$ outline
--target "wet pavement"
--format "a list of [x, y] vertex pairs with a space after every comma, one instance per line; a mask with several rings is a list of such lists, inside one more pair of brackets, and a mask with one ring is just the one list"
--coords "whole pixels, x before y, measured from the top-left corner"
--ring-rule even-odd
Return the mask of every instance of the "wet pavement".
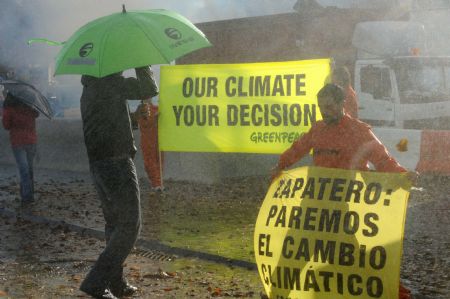
[[[2, 242], [0, 248], [0, 298], [90, 298], [78, 290], [79, 285], [101, 250], [103, 246], [103, 242], [95, 238], [85, 237], [73, 232], [67, 231], [58, 226], [50, 227], [45, 224], [37, 224], [21, 220], [0, 218], [0, 233], [2, 237]], [[139, 286], [140, 290], [134, 297], [139, 298], [208, 298], [226, 294], [236, 297], [253, 297], [257, 291], [256, 281], [252, 281], [248, 276], [249, 271], [206, 262], [195, 259], [180, 258], [172, 261], [160, 260], [161, 255], [143, 257], [138, 252], [130, 255], [126, 262], [126, 274], [131, 284]]]
[[[167, 182], [166, 186], [168, 190], [164, 195], [150, 192], [148, 183], [141, 181], [141, 196], [143, 212], [143, 227], [138, 248], [127, 260], [127, 270], [130, 281], [142, 289], [136, 298], [201, 298], [224, 297], [260, 298], [263, 291], [257, 271], [247, 267], [253, 267], [253, 250], [252, 246], [253, 228], [257, 212], [254, 208], [262, 198], [254, 194], [247, 200], [243, 200], [243, 194], [236, 195], [236, 190], [223, 191], [223, 186], [198, 186], [185, 182]], [[75, 298], [85, 296], [78, 289], [80, 282], [105, 245], [98, 237], [103, 229], [104, 221], [89, 174], [84, 173], [43, 170], [36, 170], [36, 202], [22, 209], [18, 197], [18, 184], [15, 167], [1, 165], [0, 180], [0, 209], [3, 209], [0, 226], [1, 245], [0, 254], [0, 299], [3, 291], [11, 298]], [[250, 206], [253, 211], [248, 213]]]
[[[229, 180], [213, 185], [166, 181], [167, 190], [163, 195], [150, 192], [147, 181], [141, 180], [141, 196], [143, 212], [143, 226], [137, 251], [128, 258], [126, 269], [133, 282], [142, 289], [137, 298], [180, 298], [247, 297], [260, 298], [263, 291], [257, 272], [254, 268], [253, 231], [258, 211], [267, 188], [267, 178], [250, 177], [242, 179]], [[3, 212], [0, 218], [0, 297], [21, 298], [75, 298], [84, 296], [77, 287], [105, 244], [100, 238], [104, 223], [103, 218], [89, 174], [48, 170], [36, 170], [36, 192], [38, 200], [24, 210], [19, 205], [16, 171], [13, 166], [0, 165], [0, 208]], [[449, 273], [450, 266], [449, 211], [450, 205], [449, 178], [423, 177], [418, 186], [424, 189], [416, 189], [411, 192], [407, 217], [402, 268], [402, 282], [416, 292], [431, 298], [450, 298]]]

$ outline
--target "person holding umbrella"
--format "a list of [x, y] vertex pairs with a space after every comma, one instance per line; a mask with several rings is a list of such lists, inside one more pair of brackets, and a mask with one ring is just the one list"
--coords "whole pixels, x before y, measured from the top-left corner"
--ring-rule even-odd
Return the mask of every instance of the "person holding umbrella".
[[9, 132], [12, 149], [19, 172], [20, 180], [20, 195], [22, 204], [26, 205], [34, 201], [34, 175], [33, 166], [36, 153], [37, 136], [36, 129], [36, 123], [35, 119], [39, 116], [38, 112], [22, 102], [10, 93], [7, 93], [3, 105], [3, 116], [2, 120], [3, 126]]
[[[137, 238], [140, 226], [140, 193], [133, 159], [136, 152], [127, 98], [143, 100], [156, 96], [159, 91], [150, 69], [145, 65], [166, 64], [195, 50], [212, 46], [204, 34], [187, 19], [175, 12], [161, 9], [128, 12], [123, 4], [121, 12], [98, 18], [79, 28], [67, 41], [60, 43], [44, 39], [30, 39], [28, 43], [41, 42], [62, 47], [56, 58], [55, 75], [70, 74], [81, 74], [83, 89], [80, 104], [85, 142], [92, 176], [100, 199], [106, 223], [105, 227], [106, 247], [80, 286], [81, 290], [95, 298], [116, 298], [134, 293], [137, 289], [127, 283], [123, 275], [123, 263], [132, 249]], [[135, 68], [137, 78], [125, 78], [121, 75], [123, 71]]]
[[133, 161], [136, 151], [127, 99], [142, 99], [150, 98], [158, 94], [158, 88], [152, 74], [150, 67], [135, 68], [137, 78], [124, 78], [121, 73], [117, 73], [99, 78], [87, 75], [80, 77], [83, 88], [80, 104], [85, 142], [87, 150], [92, 178], [98, 194], [106, 223], [105, 227], [106, 247], [80, 286], [80, 290], [96, 298], [113, 298], [130, 295], [137, 291], [136, 287], [129, 285], [123, 274], [123, 264], [135, 244], [140, 228], [141, 219], [139, 186], [135, 166]]
[[5, 100], [3, 104], [3, 115], [2, 122], [5, 129], [9, 131], [11, 144], [15, 159], [19, 170], [20, 182], [20, 193], [22, 204], [27, 204], [34, 201], [34, 173], [33, 168], [37, 141], [36, 124], [35, 120], [41, 113], [49, 119], [53, 116], [53, 112], [46, 98], [33, 86], [20, 80], [1, 80], [0, 85], [5, 95]]

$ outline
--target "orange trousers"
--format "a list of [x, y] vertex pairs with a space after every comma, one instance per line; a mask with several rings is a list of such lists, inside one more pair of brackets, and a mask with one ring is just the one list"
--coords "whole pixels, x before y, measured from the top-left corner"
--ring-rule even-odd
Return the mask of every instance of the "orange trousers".
[[138, 120], [140, 132], [140, 139], [141, 137], [140, 145], [142, 152], [145, 170], [149, 179], [152, 188], [162, 187], [162, 155], [160, 155], [158, 143], [158, 107], [150, 104], [143, 104], [142, 108], [150, 113], [141, 113], [141, 114]]

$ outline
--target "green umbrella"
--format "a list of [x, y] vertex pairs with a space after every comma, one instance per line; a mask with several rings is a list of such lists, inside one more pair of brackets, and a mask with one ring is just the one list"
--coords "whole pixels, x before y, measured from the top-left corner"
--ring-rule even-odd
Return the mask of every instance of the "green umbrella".
[[133, 68], [149, 65], [169, 63], [182, 56], [198, 49], [211, 46], [205, 35], [188, 20], [182, 16], [172, 11], [159, 9], [142, 11], [125, 11], [125, 6], [122, 12], [99, 18], [86, 24], [74, 33], [64, 44], [56, 58], [56, 64], [55, 75], [66, 74], [84, 74], [99, 77], [103, 77], [110, 74]]

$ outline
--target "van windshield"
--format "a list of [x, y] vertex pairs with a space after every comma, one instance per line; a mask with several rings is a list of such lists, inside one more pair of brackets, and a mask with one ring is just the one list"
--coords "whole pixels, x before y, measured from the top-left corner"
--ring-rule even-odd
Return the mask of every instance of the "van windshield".
[[397, 64], [395, 70], [397, 82], [401, 100], [404, 103], [423, 103], [447, 101], [450, 101], [450, 67], [449, 65], [409, 63], [405, 61], [403, 62], [405, 63]]

